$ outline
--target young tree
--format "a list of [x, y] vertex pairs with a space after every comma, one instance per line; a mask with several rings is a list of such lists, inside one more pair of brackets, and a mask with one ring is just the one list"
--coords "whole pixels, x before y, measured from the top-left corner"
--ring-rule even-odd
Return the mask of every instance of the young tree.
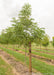
[[[13, 24], [12, 24], [12, 27], [10, 27], [6, 29], [5, 33], [2, 34], [0, 37], [3, 39], [4, 43], [7, 43], [8, 44], [8, 43], [11, 43], [11, 44], [18, 44], [19, 46], [24, 45], [24, 47], [28, 47], [29, 48], [29, 72], [32, 73], [32, 58], [31, 58], [31, 44], [34, 42], [35, 43], [39, 42], [37, 41], [39, 39], [39, 40], [42, 40], [45, 33], [45, 31], [43, 30], [43, 28], [40, 28], [38, 27], [37, 23], [35, 23], [33, 18], [31, 18], [31, 5], [27, 3], [27, 4], [25, 4], [22, 8], [21, 11], [19, 12], [20, 14], [18, 16], [17, 20], [16, 18], [13, 18], [12, 21]], [[39, 41], [40, 42], [40, 41]], [[47, 44], [48, 44], [48, 43]]]
[[[22, 7], [22, 11], [21, 9], [19, 16], [18, 14], [19, 18], [18, 19], [14, 18], [13, 18], [12, 22], [13, 22], [12, 26], [14, 27], [14, 31], [16, 39], [18, 43], [18, 45], [23, 45], [28, 47], [29, 49], [29, 72], [32, 72], [32, 64], [31, 61], [32, 63], [31, 58], [31, 45], [34, 41], [35, 43], [35, 39], [36, 41], [38, 37], [39, 39], [40, 33], [39, 35], [40, 31], [39, 29], [40, 29], [37, 25], [37, 23], [35, 23], [33, 18], [31, 18], [31, 5], [30, 4], [26, 4]], [[42, 29], [41, 28], [41, 30], [42, 30]], [[42, 33], [41, 32], [41, 34], [42, 34]]]
[[[24, 45], [24, 47], [28, 47], [29, 49], [29, 71], [31, 74], [32, 70], [32, 62], [31, 58], [32, 60], [31, 55], [31, 44], [34, 42], [35, 43], [39, 42], [37, 41], [39, 38], [39, 40], [43, 39], [43, 37], [45, 33], [45, 32], [41, 27], [40, 29], [37, 25], [37, 23], [35, 23], [33, 18], [31, 18], [31, 5], [27, 3], [28, 4], [26, 4], [23, 6], [21, 11], [19, 13], [21, 14], [19, 14], [17, 19], [15, 18], [12, 19], [13, 25], [12, 23], [12, 27], [7, 28], [5, 31], [5, 33], [4, 31], [0, 37], [1, 38], [3, 39], [3, 43], [9, 44], [8, 43], [14, 44], [18, 44], [19, 46]], [[38, 41], [40, 42], [42, 41]], [[2, 42], [2, 41], [1, 40], [1, 42]]]
[[31, 29], [33, 26], [33, 22], [31, 17], [30, 19], [31, 13], [31, 6], [29, 4], [25, 4], [22, 8], [22, 10], [21, 10], [19, 15], [19, 19], [17, 21], [14, 17], [13, 20], [14, 24], [11, 26], [14, 26], [15, 30], [15, 34], [17, 35], [15, 35], [18, 40], [18, 44], [22, 45], [22, 43], [25, 47], [25, 45], [29, 47], [29, 67], [31, 69], [29, 69], [31, 73], [32, 71], [31, 58]]

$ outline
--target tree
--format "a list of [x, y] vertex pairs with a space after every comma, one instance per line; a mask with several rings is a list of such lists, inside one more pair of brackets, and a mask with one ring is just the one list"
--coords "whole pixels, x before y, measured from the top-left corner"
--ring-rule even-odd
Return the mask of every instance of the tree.
[[[12, 25], [14, 27], [14, 33], [15, 33], [15, 36], [19, 46], [20, 45], [21, 46], [22, 45], [26, 46], [27, 47], [29, 48], [29, 72], [32, 72], [32, 63], [31, 62], [33, 62], [31, 61], [31, 44], [36, 41], [35, 40], [37, 40], [37, 38], [41, 38], [39, 37], [41, 35], [39, 34], [40, 33], [40, 30], [43, 30], [39, 28], [37, 25], [37, 23], [35, 23], [33, 18], [31, 18], [31, 5], [27, 3], [27, 4], [26, 4], [22, 8], [19, 15], [18, 16], [20, 17], [18, 19], [14, 18], [12, 19], [13, 24]], [[43, 34], [42, 31], [41, 34]], [[40, 29], [40, 30], [39, 29]]]
[[22, 43], [25, 47], [25, 45], [29, 47], [29, 68], [31, 69], [29, 69], [31, 73], [32, 71], [31, 58], [31, 41], [32, 43], [31, 38], [32, 40], [31, 33], [32, 29], [30, 28], [32, 28], [34, 23], [33, 24], [33, 20], [34, 19], [30, 18], [31, 14], [31, 6], [29, 4], [25, 4], [22, 8], [22, 10], [21, 10], [19, 15], [19, 19], [17, 21], [14, 17], [13, 19], [12, 23], [13, 22], [15, 23], [12, 25], [15, 29], [15, 35], [18, 40], [18, 44], [22, 45]]
[[14, 33], [14, 28], [12, 27], [8, 27], [7, 29], [3, 30], [0, 36], [0, 42], [3, 44], [16, 44], [16, 38], [13, 36], [15, 36]]
[[[35, 23], [33, 18], [31, 18], [31, 5], [27, 3], [27, 4], [24, 5], [19, 13], [17, 20], [15, 17], [11, 19], [13, 20], [11, 21], [12, 23], [12, 27], [7, 28], [4, 34], [2, 34], [3, 36], [2, 37], [5, 41], [7, 43], [16, 44], [20, 45], [18, 46], [24, 45], [24, 47], [28, 47], [29, 49], [29, 72], [32, 73], [32, 59], [31, 54], [32, 56], [31, 51], [31, 45], [32, 43], [36, 43], [41, 42], [37, 40], [42, 40], [45, 33], [44, 29], [43, 28], [39, 28], [36, 22]], [[5, 37], [5, 38], [4, 39], [4, 37]]]
[[52, 37], [53, 41], [52, 42], [53, 48], [54, 46], [54, 37]]
[[42, 40], [42, 45], [46, 47], [49, 45], [49, 39], [48, 35], [45, 35], [43, 39]]

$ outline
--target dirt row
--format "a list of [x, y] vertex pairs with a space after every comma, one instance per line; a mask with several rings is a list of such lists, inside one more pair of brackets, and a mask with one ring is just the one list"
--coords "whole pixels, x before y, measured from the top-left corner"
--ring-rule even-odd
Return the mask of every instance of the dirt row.
[[0, 56], [7, 64], [11, 66], [11, 68], [12, 71], [14, 75], [20, 75], [16, 70], [14, 67], [12, 67], [6, 59], [5, 57], [0, 54]]
[[[35, 52], [45, 53], [50, 55], [54, 55], [54, 53], [44, 52], [40, 50], [41, 51], [35, 50], [31, 50]], [[47, 49], [47, 51], [53, 51], [54, 51], [54, 50], [49, 50]], [[41, 49], [44, 50], [46, 51], [45, 49]], [[7, 48], [6, 46], [5, 48]], [[38, 47], [37, 49], [39, 49]], [[10, 47], [10, 49], [11, 49], [11, 48]], [[17, 49], [17, 51], [18, 51], [18, 50]]]
[[[51, 65], [54, 65], [54, 60], [52, 59], [46, 58], [46, 57], [33, 54], [32, 53], [32, 57], [39, 59], [44, 62]], [[19, 53], [25, 54], [25, 52], [18, 50], [16, 50], [11, 48], [7, 48], [14, 51], [15, 51]], [[27, 57], [29, 54], [30, 53], [26, 53]]]
[[36, 50], [37, 51], [33, 50], [31, 51], [37, 52], [44, 53], [52, 55], [54, 55], [54, 53], [45, 52]]
[[[28, 67], [23, 64], [21, 63], [23, 62], [20, 62], [17, 60], [12, 56], [8, 54], [2, 50], [0, 50], [0, 56], [9, 64], [13, 67], [15, 74], [16, 75], [30, 75]], [[41, 75], [42, 75], [42, 74], [38, 72], [36, 73], [32, 72], [32, 75], [39, 75], [37, 74]]]
[[[39, 59], [44, 62], [51, 65], [54, 65], [54, 60], [52, 59], [45, 58], [45, 57], [33, 54], [32, 53], [32, 57]], [[22, 51], [16, 51], [23, 54], [26, 54]], [[27, 53], [27, 57], [29, 54], [30, 53]]]

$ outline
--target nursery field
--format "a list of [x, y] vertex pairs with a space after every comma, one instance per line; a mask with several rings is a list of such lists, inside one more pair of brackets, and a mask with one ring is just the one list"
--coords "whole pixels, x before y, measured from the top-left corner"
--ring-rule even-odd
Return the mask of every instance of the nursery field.
[[[20, 4], [24, 6], [19, 6], [17, 5], [17, 9], [16, 9], [17, 11], [12, 11], [12, 13], [11, 13], [11, 11], [10, 11], [10, 14], [7, 14], [7, 16], [9, 15], [10, 17], [7, 17], [7, 19], [4, 20], [4, 26], [2, 26], [3, 23], [3, 20], [1, 21], [2, 23], [1, 25], [2, 28], [0, 28], [2, 30], [0, 31], [0, 75], [54, 75], [54, 36], [51, 35], [49, 35], [46, 33], [47, 31], [45, 30], [45, 27], [44, 24], [42, 22], [39, 22], [39, 21], [42, 21], [42, 20], [40, 20], [40, 19], [42, 19], [42, 18], [35, 18], [40, 16], [41, 17], [42, 14], [38, 16], [35, 17], [33, 17], [32, 13], [34, 13], [32, 12], [33, 9], [32, 8], [34, 6], [30, 5], [31, 2], [30, 3], [27, 3], [27, 1], [25, 1], [26, 3], [24, 5], [22, 4], [23, 2]], [[15, 5], [16, 5], [16, 3], [15, 4], [12, 4], [12, 2], [9, 5], [11, 4], [11, 6], [10, 6], [11, 10], [15, 9], [13, 6], [15, 6], [16, 7]], [[36, 22], [36, 19], [39, 19], [39, 21], [37, 20], [38, 22]], [[7, 6], [7, 7], [5, 6], [7, 8], [9, 9], [9, 6]], [[20, 9], [18, 10], [18, 7], [20, 7]], [[18, 11], [18, 16], [16, 15]], [[48, 23], [49, 21], [45, 23]], [[6, 14], [5, 15], [4, 17], [6, 16]], [[45, 16], [44, 15], [42, 17], [44, 16], [45, 17], [46, 15]], [[46, 21], [43, 17], [44, 20]], [[8, 19], [8, 18], [10, 18], [10, 19]], [[5, 21], [5, 20], [7, 20], [7, 21]], [[51, 22], [49, 24], [51, 24]], [[44, 25], [42, 26], [42, 24]], [[51, 29], [50, 30], [52, 32]], [[53, 33], [51, 33], [52, 35]], [[38, 3], [39, 3], [39, 0]], [[37, 12], [37, 9], [36, 12]], [[42, 24], [39, 23], [42, 23]], [[49, 34], [50, 34], [50, 31]], [[34, 8], [36, 7], [36, 6]], [[45, 10], [44, 11], [45, 12]], [[15, 13], [16, 12], [16, 14]], [[12, 13], [14, 13], [12, 14]], [[9, 21], [10, 20], [10, 22]], [[8, 23], [9, 22], [9, 24]], [[10, 23], [10, 22], [12, 22]], [[11, 25], [9, 26], [9, 25]], [[41, 25], [39, 26], [39, 25]], [[16, 1], [17, 2], [17, 1]], [[18, 2], [19, 2], [19, 1]], [[8, 2], [9, 3], [9, 2]], [[14, 2], [13, 3], [14, 3]], [[45, 2], [44, 2], [45, 3]], [[4, 4], [4, 3], [3, 3]], [[18, 3], [19, 4], [19, 3]], [[6, 4], [5, 4], [6, 5]], [[42, 9], [42, 8], [41, 8]], [[8, 11], [9, 12], [9, 11]], [[35, 12], [35, 11], [34, 12]], [[39, 11], [38, 11], [39, 12]], [[5, 12], [6, 13], [6, 12]], [[37, 14], [37, 13], [36, 13]], [[45, 14], [45, 13], [44, 13]], [[35, 16], [35, 15], [34, 15]], [[11, 17], [12, 17], [12, 18]], [[4, 18], [3, 18], [4, 19]], [[7, 23], [6, 22], [7, 22]], [[5, 23], [6, 23], [6, 24]], [[7, 25], [6, 24], [7, 24]], [[48, 24], [47, 24], [48, 25]], [[7, 26], [7, 27], [6, 26]], [[42, 26], [42, 27], [41, 26]], [[48, 27], [47, 27], [48, 28]]]
[[[51, 47], [50, 50], [48, 46], [47, 50], [43, 46], [40, 51], [40, 48], [38, 46], [32, 45], [32, 68], [33, 68], [33, 72], [35, 72], [35, 75], [36, 75], [36, 73], [41, 73], [37, 75], [40, 75], [41, 74], [41, 75], [54, 75], [54, 48], [53, 47]], [[25, 67], [25, 56], [26, 56], [26, 67], [29, 68], [29, 57], [28, 56], [29, 56], [29, 53], [28, 53], [28, 48], [26, 48], [26, 51], [25, 48], [23, 46], [20, 47], [18, 45], [4, 45], [4, 44], [2, 45], [2, 44], [0, 44], [0, 48], [1, 50], [11, 55], [11, 56], [13, 56], [14, 58], [16, 58], [17, 61], [20, 61], [21, 63], [24, 64]], [[27, 52], [25, 53], [25, 52]], [[52, 49], [51, 48], [52, 48]], [[26, 54], [26, 55], [25, 55]]]

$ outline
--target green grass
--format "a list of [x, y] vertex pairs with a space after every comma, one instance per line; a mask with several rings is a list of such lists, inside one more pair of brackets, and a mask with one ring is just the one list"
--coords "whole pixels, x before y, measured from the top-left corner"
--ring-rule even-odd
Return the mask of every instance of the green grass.
[[[37, 53], [36, 50], [33, 50], [32, 53], [36, 55], [43, 56], [46, 58], [51, 59], [53, 59], [54, 61], [54, 55], [44, 53], [40, 53], [40, 49]], [[24, 52], [25, 52], [25, 49], [15, 48], [14, 46], [14, 49], [20, 50]], [[28, 49], [26, 52], [28, 53]], [[10, 47], [9, 44], [8, 47]], [[11, 47], [12, 49], [12, 46]], [[43, 50], [42, 49], [42, 51], [43, 51]]]
[[[38, 59], [32, 58], [32, 67], [38, 71], [40, 71], [40, 72], [44, 74], [42, 75], [52, 75], [50, 74], [54, 75], [54, 66], [50, 65], [47, 64], [43, 62]], [[26, 61], [25, 60], [25, 55], [18, 53], [15, 51], [9, 50], [11, 49], [1, 48], [0, 46], [0, 48], [8, 53], [13, 56], [18, 60], [22, 62]], [[26, 56], [27, 62], [26, 64], [29, 65], [29, 58], [27, 57]]]
[[[36, 55], [43, 56], [49, 59], [54, 59], [54, 55], [44, 53], [40, 53], [40, 50], [38, 50], [38, 52], [36, 52], [37, 48], [36, 50], [32, 50], [32, 53]], [[13, 48], [19, 50], [20, 50], [24, 52], [25, 52], [25, 49]], [[46, 51], [46, 52], [50, 53], [54, 53], [54, 51]], [[45, 52], [45, 50], [41, 50], [41, 51]], [[28, 54], [28, 49], [27, 52]]]
[[[36, 55], [43, 56], [49, 59], [54, 59], [54, 55], [44, 53], [40, 53], [40, 49], [37, 53], [36, 50], [33, 50], [32, 53]], [[25, 52], [24, 48], [23, 50], [22, 48], [21, 51]], [[18, 48], [13, 48], [19, 50], [21, 49]], [[28, 49], [26, 52], [28, 53]], [[43, 51], [43, 50], [42, 49], [42, 51]], [[44, 52], [45, 52], [45, 51], [44, 50]], [[52, 51], [52, 53], [53, 53], [53, 52]]]
[[[37, 53], [36, 50], [33, 50], [32, 53], [36, 55], [43, 56], [46, 58], [51, 59], [53, 59], [54, 61], [54, 55], [44, 53], [40, 53], [40, 51], [39, 49]], [[20, 50], [24, 52], [25, 52], [25, 49], [15, 48], [14, 46], [14, 49]], [[28, 54], [28, 49], [27, 52]], [[44, 51], [43, 49], [42, 51]], [[52, 51], [51, 50], [51, 52], [52, 52]]]
[[52, 55], [44, 53], [36, 52], [32, 51], [32, 53], [36, 55], [43, 56], [49, 59], [54, 59], [54, 55]]
[[12, 71], [12, 68], [7, 64], [6, 63], [0, 56], [0, 75], [14, 75]]
[[52, 53], [54, 53], [54, 51], [46, 50], [34, 49], [32, 50], [37, 51], [41, 52], [39, 51], [43, 52]]

